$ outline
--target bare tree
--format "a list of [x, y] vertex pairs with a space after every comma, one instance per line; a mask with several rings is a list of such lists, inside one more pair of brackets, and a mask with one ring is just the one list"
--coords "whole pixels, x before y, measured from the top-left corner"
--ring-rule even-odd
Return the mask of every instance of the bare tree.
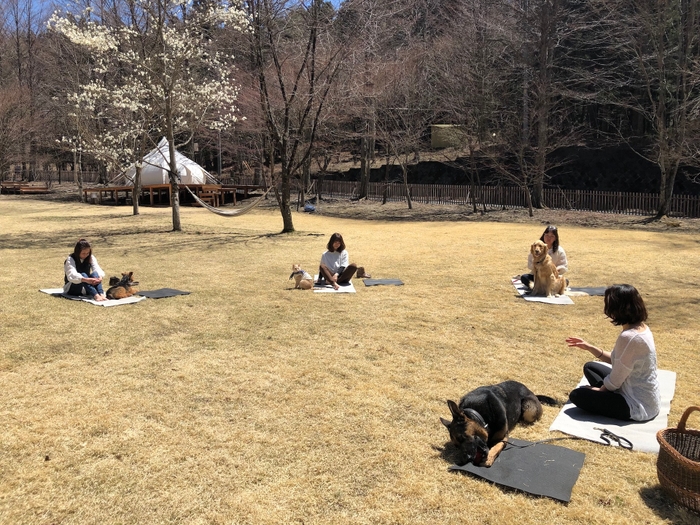
[[655, 218], [660, 218], [669, 213], [676, 178], [681, 166], [700, 166], [700, 123], [698, 112], [700, 98], [700, 0], [637, 2], [633, 4], [619, 0], [591, 0], [579, 13], [586, 22], [577, 41], [580, 77], [590, 86], [589, 97], [601, 105], [600, 114], [617, 134], [617, 140], [626, 142], [640, 155], [659, 167], [660, 204]]
[[253, 0], [247, 3], [252, 22], [252, 52], [256, 72], [258, 76], [262, 114], [281, 164], [279, 205], [283, 221], [283, 232], [294, 232], [290, 202], [291, 180], [308, 160], [315, 140], [318, 126], [330, 88], [337, 78], [347, 47], [333, 37], [331, 21], [333, 13], [332, 7], [321, 0], [297, 1], [275, 0]]

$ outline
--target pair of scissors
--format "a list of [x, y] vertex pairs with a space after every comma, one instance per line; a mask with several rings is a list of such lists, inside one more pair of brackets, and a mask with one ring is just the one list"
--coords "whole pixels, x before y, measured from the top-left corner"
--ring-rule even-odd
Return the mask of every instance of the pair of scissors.
[[600, 439], [604, 441], [608, 446], [612, 445], [611, 441], [615, 442], [622, 448], [629, 450], [633, 450], [633, 445], [631, 441], [626, 438], [617, 435], [605, 428], [595, 427], [593, 429], [601, 431]]

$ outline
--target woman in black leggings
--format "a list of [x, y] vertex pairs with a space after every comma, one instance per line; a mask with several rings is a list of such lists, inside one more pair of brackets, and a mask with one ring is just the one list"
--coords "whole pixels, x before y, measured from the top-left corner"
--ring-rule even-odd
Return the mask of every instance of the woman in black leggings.
[[578, 337], [570, 337], [565, 340], [569, 347], [574, 347], [589, 351], [599, 362], [589, 362], [584, 365], [584, 374], [590, 385], [577, 388], [570, 393], [569, 398], [574, 405], [586, 411], [622, 420], [646, 421], [654, 418], [659, 412], [660, 392], [657, 374], [657, 363], [654, 339], [650, 329], [645, 323], [647, 319], [647, 311], [641, 296], [634, 286], [624, 284], [612, 286], [606, 289], [604, 303], [604, 312], [614, 325], [621, 326], [622, 330], [612, 351], [605, 351], [590, 344]]

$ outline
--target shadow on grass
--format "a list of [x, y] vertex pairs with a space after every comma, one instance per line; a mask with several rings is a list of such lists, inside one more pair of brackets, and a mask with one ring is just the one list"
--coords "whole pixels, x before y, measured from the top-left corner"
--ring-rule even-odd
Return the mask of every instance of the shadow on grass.
[[700, 523], [700, 517], [676, 503], [663, 491], [660, 485], [652, 487], [645, 487], [640, 490], [640, 495], [645, 504], [660, 518], [676, 525], [688, 525]]
[[[265, 239], [286, 239], [289, 234], [277, 233], [252, 234], [248, 232], [212, 233], [201, 231], [194, 231], [176, 232], [154, 228], [125, 229], [121, 231], [99, 231], [88, 228], [65, 230], [59, 234], [51, 233], [42, 234], [30, 233], [24, 233], [16, 235], [7, 235], [0, 237], [0, 249], [44, 249], [48, 246], [65, 246], [69, 252], [79, 238], [87, 238], [95, 246], [107, 246], [114, 245], [113, 239], [123, 237], [132, 237], [140, 235], [160, 235], [166, 241], [168, 250], [198, 249], [235, 244], [244, 244]], [[307, 234], [315, 236], [321, 236], [324, 234]]]

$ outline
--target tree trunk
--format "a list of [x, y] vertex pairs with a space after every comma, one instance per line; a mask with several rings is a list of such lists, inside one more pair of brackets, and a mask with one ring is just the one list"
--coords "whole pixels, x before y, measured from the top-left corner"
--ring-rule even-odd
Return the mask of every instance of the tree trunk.
[[402, 171], [404, 187], [405, 194], [407, 202], [408, 209], [412, 209], [412, 201], [408, 184], [407, 179], [407, 168], [405, 163], [400, 162], [400, 164]]
[[74, 179], [76, 183], [78, 188], [79, 196], [81, 202], [86, 202], [86, 198], [83, 189], [83, 181], [82, 172], [79, 161], [77, 153], [77, 148], [74, 148], [73, 153], [73, 163]]
[[671, 202], [678, 166], [678, 162], [674, 162], [672, 166], [665, 165], [661, 165], [661, 175], [660, 192], [659, 207], [655, 216], [656, 220], [669, 215], [671, 208]]
[[390, 155], [388, 151], [387, 152], [386, 161], [384, 173], [384, 184], [383, 191], [382, 204], [386, 204], [388, 199], [388, 191], [389, 177]]
[[174, 135], [172, 121], [172, 110], [170, 97], [168, 96], [165, 103], [166, 115], [167, 139], [169, 143], [169, 176], [171, 187], [171, 197], [172, 211], [173, 231], [182, 231], [180, 216], [179, 193], [179, 187], [177, 173], [177, 168], [174, 141]]
[[368, 185], [370, 174], [371, 163], [370, 158], [369, 141], [366, 133], [365, 132], [361, 138], [361, 149], [360, 180], [358, 200], [363, 199], [367, 197]]
[[141, 192], [141, 182], [142, 160], [144, 153], [146, 137], [144, 133], [137, 143], [136, 152], [135, 176], [132, 197], [133, 215], [140, 215], [139, 204], [139, 199]]
[[[283, 228], [282, 233], [290, 233], [295, 231], [292, 219], [292, 212], [290, 204], [290, 176], [288, 172], [288, 166], [284, 165], [282, 166], [281, 183], [281, 195], [279, 199], [279, 204], [280, 210], [283, 220]], [[285, 161], [283, 158], [283, 164]]]
[[527, 186], [523, 186], [523, 190], [525, 194], [527, 202], [528, 207], [528, 211], [529, 217], [533, 217], [534, 216], [532, 199], [530, 190]]

